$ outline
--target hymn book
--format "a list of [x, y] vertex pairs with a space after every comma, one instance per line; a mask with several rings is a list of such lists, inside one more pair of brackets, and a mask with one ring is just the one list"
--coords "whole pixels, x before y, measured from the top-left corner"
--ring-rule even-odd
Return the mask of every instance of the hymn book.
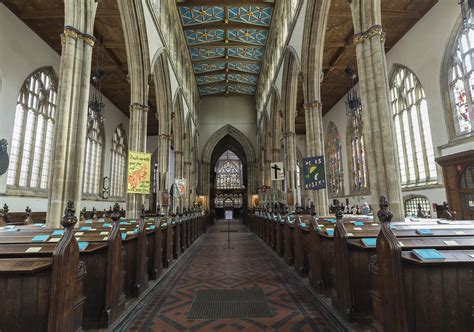
[[421, 260], [426, 261], [443, 261], [445, 260], [445, 256], [441, 254], [438, 250], [434, 249], [412, 249], [412, 254]]

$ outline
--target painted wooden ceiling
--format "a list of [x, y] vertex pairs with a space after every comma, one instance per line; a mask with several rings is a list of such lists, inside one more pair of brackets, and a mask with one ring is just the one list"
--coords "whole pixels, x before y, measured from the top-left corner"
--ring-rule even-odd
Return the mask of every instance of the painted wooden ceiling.
[[274, 2], [266, 0], [235, 1], [225, 0], [207, 1], [191, 0], [184, 0], [176, 2], [181, 19], [181, 22], [192, 62], [199, 90], [200, 96], [239, 94], [250, 95], [255, 94], [266, 43], [272, 21], [274, 6]]

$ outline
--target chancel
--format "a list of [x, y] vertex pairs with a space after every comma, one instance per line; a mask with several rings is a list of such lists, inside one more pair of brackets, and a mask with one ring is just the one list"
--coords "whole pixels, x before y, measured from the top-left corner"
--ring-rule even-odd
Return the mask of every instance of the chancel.
[[388, 331], [474, 331], [474, 0], [36, 0], [4, 0], [0, 2], [0, 288], [0, 331]]

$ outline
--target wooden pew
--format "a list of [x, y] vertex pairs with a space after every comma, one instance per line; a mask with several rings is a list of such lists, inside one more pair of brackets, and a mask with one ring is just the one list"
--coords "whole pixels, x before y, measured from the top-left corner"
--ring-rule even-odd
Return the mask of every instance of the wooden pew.
[[285, 219], [284, 232], [284, 255], [286, 263], [290, 266], [294, 264], [294, 232], [295, 234], [294, 227], [295, 219], [293, 215], [289, 214], [283, 219]]
[[77, 242], [74, 237], [72, 229], [77, 221], [74, 216], [74, 209], [71, 201], [66, 210], [66, 215], [61, 222], [65, 229], [64, 236], [57, 244], [48, 257], [38, 258], [30, 258], [26, 252], [22, 258], [6, 258], [0, 259], [0, 300], [4, 306], [0, 313], [0, 331], [76, 331], [81, 329], [83, 297], [82, 292], [82, 281], [86, 272], [84, 264], [79, 262], [79, 250]]
[[[474, 251], [471, 246], [472, 238], [466, 239], [462, 245], [453, 245], [449, 242], [443, 245], [439, 244], [439, 237], [429, 241], [438, 241], [439, 253], [445, 258], [441, 260], [423, 260], [414, 255], [411, 249], [414, 244], [407, 239], [400, 239], [391, 228], [391, 215], [388, 211], [388, 204], [385, 200], [381, 203], [382, 211], [382, 226], [377, 239], [377, 271], [379, 280], [377, 292], [380, 300], [374, 302], [375, 323], [374, 327], [388, 331], [472, 331], [474, 324], [473, 310], [474, 306]], [[437, 247], [437, 243], [430, 242], [430, 247]]]

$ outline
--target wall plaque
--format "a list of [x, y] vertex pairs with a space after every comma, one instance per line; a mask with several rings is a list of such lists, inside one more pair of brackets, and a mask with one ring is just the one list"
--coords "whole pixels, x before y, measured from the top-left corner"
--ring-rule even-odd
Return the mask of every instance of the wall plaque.
[[8, 169], [9, 163], [9, 156], [7, 150], [8, 144], [6, 139], [1, 139], [0, 142], [0, 175], [1, 175], [5, 174]]

